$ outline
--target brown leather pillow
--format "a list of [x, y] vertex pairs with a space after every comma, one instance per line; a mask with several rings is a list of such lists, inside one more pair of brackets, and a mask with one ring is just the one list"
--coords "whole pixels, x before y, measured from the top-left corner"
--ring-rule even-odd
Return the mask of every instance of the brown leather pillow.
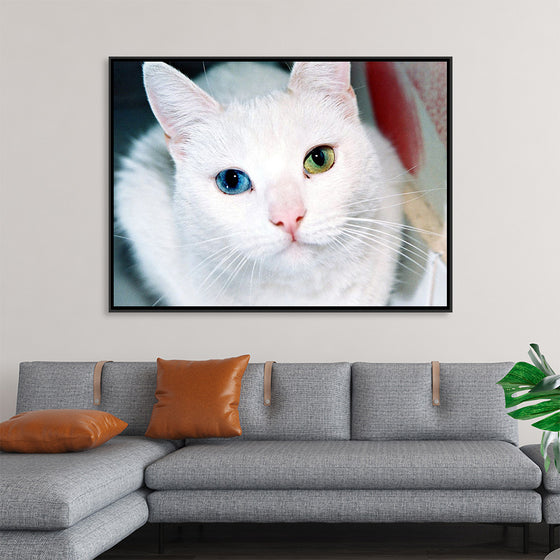
[[0, 450], [8, 452], [37, 453], [60, 453], [90, 449], [101, 445], [124, 430], [128, 424], [109, 413], [96, 410], [72, 409], [51, 409], [26, 412], [19, 414], [0, 424]]
[[154, 405], [149, 425], [145, 435], [152, 438], [172, 439], [216, 437], [231, 437], [241, 435], [238, 409], [242, 377], [251, 356], [245, 355], [238, 357], [220, 360], [195, 361], [157, 359], [157, 378], [156, 397], [158, 402]]

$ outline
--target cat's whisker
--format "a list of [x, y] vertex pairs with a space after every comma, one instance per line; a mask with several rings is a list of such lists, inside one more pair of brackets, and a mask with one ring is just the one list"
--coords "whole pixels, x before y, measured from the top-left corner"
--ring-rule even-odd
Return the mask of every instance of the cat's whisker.
[[432, 192], [442, 190], [446, 190], [448, 189], [444, 186], [437, 185], [437, 186], [426, 189], [416, 189], [405, 192], [399, 192], [389, 195], [385, 195], [378, 197], [362, 199], [354, 202], [355, 203], [360, 203], [365, 202], [369, 200], [383, 200], [389, 198], [402, 197], [404, 194], [421, 195]]
[[[413, 258], [407, 253], [407, 249], [402, 247], [399, 241], [399, 244], [393, 245], [387, 245], [392, 249], [404, 258], [407, 259], [423, 270], [425, 269], [425, 265]], [[356, 235], [360, 235], [369, 239], [371, 239], [377, 243], [387, 246], [385, 242], [389, 243], [391, 242], [396, 243], [390, 239], [386, 239], [382, 237], [378, 234], [372, 233], [366, 233], [359, 230], [352, 230]], [[424, 261], [428, 259], [422, 255], [415, 253], [408, 249], [408, 253], [409, 252], [415, 257]]]
[[328, 245], [332, 247], [336, 247], [337, 246], [343, 249], [344, 251], [348, 256], [348, 260], [351, 262], [357, 262], [358, 260], [358, 256], [352, 253], [349, 247], [339, 239], [334, 237]]
[[[384, 239], [384, 238], [377, 234], [363, 232], [359, 230], [351, 230], [355, 234], [365, 238], [371, 239], [377, 243], [390, 249], [407, 259], [423, 270], [425, 269], [425, 265], [413, 258], [405, 252], [402, 248], [400, 244], [394, 246], [389, 244], [390, 242], [396, 243], [391, 240]], [[421, 255], [414, 255], [419, 258], [424, 260]]]
[[223, 275], [229, 270], [233, 267], [237, 265], [239, 261], [245, 258], [243, 254], [236, 249], [234, 251], [234, 256], [229, 262], [214, 279], [211, 283], [206, 286], [206, 291], [210, 290]]
[[[374, 250], [380, 253], [385, 257], [413, 273], [420, 276], [419, 272], [412, 269], [404, 264], [398, 259], [384, 251], [381, 248], [374, 245], [368, 241], [360, 238], [355, 234], [348, 233], [343, 231], [344, 232], [340, 232], [340, 236], [344, 236], [352, 241], [361, 243], [365, 245], [369, 248]], [[386, 248], [391, 249], [390, 246]]]
[[411, 226], [397, 222], [382, 220], [371, 218], [357, 218], [352, 218], [352, 220], [373, 223], [384, 225], [388, 227], [392, 227], [396, 229], [405, 229], [439, 237], [445, 237], [445, 233], [440, 233]]
[[249, 295], [250, 303], [252, 306], [253, 302], [253, 295], [254, 279], [254, 275], [258, 260], [254, 260], [253, 265], [251, 272], [249, 288]]
[[419, 167], [419, 164], [417, 164], [405, 169], [405, 171], [397, 175], [392, 178], [393, 179], [397, 177], [403, 176], [407, 174], [410, 174], [411, 172]]
[[164, 297], [163, 295], [161, 296], [150, 306], [153, 307], [157, 306], [157, 305]]
[[203, 240], [192, 243], [192, 242], [187, 245], [191, 247], [194, 247], [216, 241], [229, 238], [242, 237], [246, 234], [241, 231], [233, 231], [227, 234]]
[[397, 175], [396, 178], [392, 178], [386, 179], [381, 182], [382, 185], [395, 184], [409, 184], [414, 183], [416, 182], [414, 178], [401, 178]]
[[264, 260], [264, 257], [260, 257], [259, 262], [258, 269], [259, 281], [259, 285], [262, 285], [262, 272]]
[[[390, 250], [407, 259], [413, 263], [422, 270], [425, 270], [425, 266], [420, 263], [404, 252], [400, 248], [400, 243], [398, 247], [396, 247], [388, 244], [388, 240], [384, 240], [381, 236], [374, 234], [370, 233], [366, 233], [362, 231], [358, 230], [354, 230], [350, 228], [345, 228], [346, 233], [351, 233], [362, 239], [370, 239], [377, 244]], [[411, 268], [410, 271], [415, 272]], [[401, 265], [406, 266], [402, 263], [401, 261]], [[371, 246], [373, 249], [374, 247], [372, 244]]]
[[327, 243], [328, 248], [340, 248], [344, 250], [344, 252], [350, 254], [350, 252], [347, 246], [343, 243], [338, 238], [334, 237], [335, 238], [331, 238]]
[[364, 89], [368, 89], [369, 90], [367, 85], [365, 83], [364, 85], [358, 86], [354, 86], [351, 88], [355, 91], [354, 92]]
[[[176, 244], [163, 244], [159, 243], [158, 242], [157, 247], [164, 248], [176, 249], [180, 249], [188, 247], [191, 247], [193, 244], [189, 242], [184, 242], [186, 243]], [[113, 238], [123, 239], [129, 241], [134, 242], [134, 239], [131, 238], [120, 234], [114, 233]]]
[[208, 77], [205, 61], [202, 61], [203, 73], [205, 78], [207, 91], [210, 95], [214, 96], [214, 92], [209, 80]]
[[190, 274], [196, 271], [201, 267], [209, 260], [213, 260], [217, 258], [226, 251], [232, 248], [228, 245], [219, 249], [213, 253], [212, 253], [199, 263], [194, 268], [190, 270]]
[[[417, 232], [414, 232], [400, 231], [400, 234], [413, 242], [420, 243], [425, 247], [426, 245], [424, 241], [422, 239]], [[391, 229], [395, 229], [397, 228], [393, 228]]]
[[405, 181], [400, 181], [400, 178], [409, 175], [412, 171], [418, 167], [418, 165], [415, 165], [411, 167], [406, 169], [400, 173], [397, 174], [393, 176], [387, 178], [383, 180], [383, 184], [390, 182], [398, 182], [395, 180], [399, 179], [398, 183], [399, 182], [413, 182], [414, 180], [413, 178], [407, 179], [403, 180]]
[[238, 250], [234, 248], [230, 248], [229, 252], [221, 259], [207, 275], [202, 282], [200, 287], [201, 291], [203, 291], [210, 288], [213, 284], [219, 277], [219, 275], [209, 287], [207, 284], [212, 278], [215, 273], [227, 262], [232, 258], [235, 260], [239, 254]]
[[229, 286], [233, 281], [248, 261], [248, 257], [244, 256], [232, 273], [227, 281], [216, 295], [216, 299], [219, 299], [223, 292], [225, 292]]
[[[156, 243], [158, 244], [152, 242], [152, 247], [159, 249], [163, 248], [166, 249], [182, 249], [190, 247], [191, 245], [190, 243], [178, 244], [170, 244]], [[113, 237], [123, 239], [134, 243], [133, 239], [123, 236], [118, 235], [114, 235]]]
[[370, 226], [367, 226], [355, 224], [351, 224], [352, 227], [357, 228], [361, 230], [375, 232], [397, 240], [401, 243], [405, 244], [411, 247], [408, 251], [413, 251], [420, 257], [429, 257], [429, 253], [425, 251], [419, 247], [415, 244], [403, 239], [399, 236], [385, 231], [381, 229], [374, 228]]
[[[388, 254], [378, 247], [374, 247], [371, 243], [367, 241], [363, 241], [366, 245], [380, 253], [385, 257], [397, 264], [397, 268], [398, 267], [403, 268], [416, 275], [417, 276], [423, 276], [420, 272], [411, 268], [405, 264], [397, 257]], [[345, 235], [347, 235], [352, 238], [349, 233]], [[397, 269], [398, 274], [398, 268]]]
[[418, 199], [422, 198], [423, 195], [418, 195], [413, 198], [408, 198], [398, 203], [393, 204], [388, 206], [379, 206], [378, 208], [379, 210], [383, 210], [394, 207], [402, 206], [411, 202]]
[[[391, 198], [402, 197], [404, 193], [399, 192], [394, 194], [374, 197], [370, 197], [363, 199], [356, 200], [347, 204], [338, 206], [337, 208], [340, 209], [358, 205], [361, 206], [368, 202], [375, 202], [386, 199]], [[442, 190], [446, 190], [446, 187], [435, 187], [435, 188], [420, 190], [416, 190], [407, 192], [406, 194], [412, 194], [414, 195], [418, 194], [420, 198], [423, 194], [435, 191]], [[379, 209], [385, 208], [387, 207], [379, 207]]]

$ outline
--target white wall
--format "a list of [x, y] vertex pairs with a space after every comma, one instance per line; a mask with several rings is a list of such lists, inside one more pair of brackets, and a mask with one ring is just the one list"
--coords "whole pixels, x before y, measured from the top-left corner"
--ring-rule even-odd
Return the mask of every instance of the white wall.
[[[374, 361], [493, 361], [525, 359], [528, 342], [539, 341], [551, 361], [560, 369], [560, 274], [558, 212], [560, 208], [560, 116], [559, 39], [560, 3], [556, 0], [466, 0], [384, 0], [357, 2], [286, 0], [189, 1], [135, 0], [1, 0], [0, 5], [0, 100], [1, 246], [0, 421], [14, 414], [18, 362], [25, 360], [151, 360], [158, 356], [198, 359], [252, 353], [254, 360], [303, 361], [365, 360]], [[196, 56], [233, 55], [322, 56], [438, 55], [454, 57], [453, 162], [453, 275], [454, 309], [452, 314], [250, 313], [108, 314], [108, 55]], [[537, 439], [539, 433], [522, 426], [522, 443]]]

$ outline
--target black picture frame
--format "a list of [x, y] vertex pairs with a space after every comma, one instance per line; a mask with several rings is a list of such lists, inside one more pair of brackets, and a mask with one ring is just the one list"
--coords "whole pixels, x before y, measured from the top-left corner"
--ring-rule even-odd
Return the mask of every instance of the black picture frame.
[[[452, 57], [300, 57], [294, 58], [250, 57], [132, 57], [113, 56], [108, 58], [109, 66], [109, 289], [109, 312], [220, 312], [226, 311], [257, 312], [269, 311], [278, 312], [353, 312], [386, 313], [400, 312], [427, 313], [452, 311], [452, 275], [453, 261], [452, 238]], [[115, 211], [114, 207], [115, 177], [119, 159], [127, 151], [122, 147], [132, 140], [135, 134], [145, 129], [149, 122], [156, 123], [143, 90], [141, 75], [141, 64], [146, 61], [160, 61], [174, 66], [190, 77], [210, 65], [228, 61], [271, 61], [288, 65], [295, 61], [349, 61], [353, 63], [383, 62], [398, 63], [434, 62], [446, 64], [446, 94], [447, 98], [445, 124], [446, 128], [446, 208], [445, 212], [446, 240], [445, 303], [434, 305], [405, 305], [369, 306], [365, 305], [337, 306], [286, 306], [282, 305], [260, 306], [177, 306], [153, 304], [139, 304], [116, 298], [115, 275], [118, 267], [123, 267], [122, 260], [131, 258], [130, 254], [120, 241], [115, 228]], [[145, 116], [143, 120], [131, 115], [123, 119], [122, 112], [127, 96]], [[127, 119], [134, 122], [135, 130], [123, 129], [123, 124]], [[129, 88], [131, 80], [136, 80], [136, 92], [131, 96]], [[124, 267], [134, 268], [134, 263], [130, 259]], [[142, 92], [143, 100], [138, 99], [138, 91]]]

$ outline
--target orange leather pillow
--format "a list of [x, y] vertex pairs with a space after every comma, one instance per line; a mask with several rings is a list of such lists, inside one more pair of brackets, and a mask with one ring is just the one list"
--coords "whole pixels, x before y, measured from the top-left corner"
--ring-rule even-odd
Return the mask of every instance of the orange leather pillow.
[[154, 405], [149, 425], [145, 435], [152, 438], [172, 439], [216, 437], [230, 437], [242, 435], [238, 411], [242, 377], [251, 356], [245, 355], [238, 357], [220, 360], [195, 361], [157, 359], [157, 378], [156, 397], [158, 402]]
[[51, 409], [26, 412], [19, 414], [4, 422], [0, 423], [0, 450], [10, 452], [35, 453], [58, 453], [90, 449], [101, 445], [124, 430], [128, 424], [109, 413], [96, 410], [72, 409]]

